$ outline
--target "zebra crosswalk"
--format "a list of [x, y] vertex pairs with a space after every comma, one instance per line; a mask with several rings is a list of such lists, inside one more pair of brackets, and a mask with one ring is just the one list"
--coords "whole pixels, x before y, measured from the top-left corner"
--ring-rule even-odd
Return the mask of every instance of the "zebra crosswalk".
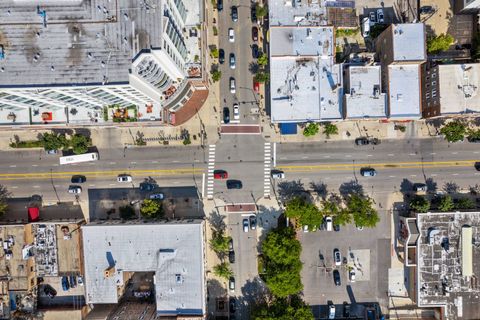
[[214, 189], [214, 175], [215, 159], [215, 155], [216, 145], [209, 145], [208, 152], [208, 160], [207, 181], [207, 199], [211, 200], [213, 199]]
[[272, 156], [271, 147], [271, 143], [267, 142], [264, 145], [264, 197], [267, 197], [266, 198], [270, 197], [271, 187], [270, 174], [271, 176], [271, 164]]

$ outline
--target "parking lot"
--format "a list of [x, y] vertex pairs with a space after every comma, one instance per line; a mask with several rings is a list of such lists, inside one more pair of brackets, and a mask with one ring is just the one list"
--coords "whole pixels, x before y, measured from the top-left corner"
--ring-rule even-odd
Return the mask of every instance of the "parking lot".
[[[337, 305], [345, 302], [352, 303], [371, 302], [377, 300], [382, 307], [387, 305], [386, 294], [388, 287], [388, 269], [390, 265], [390, 238], [389, 213], [380, 210], [381, 220], [375, 229], [359, 230], [354, 226], [341, 227], [339, 232], [321, 230], [314, 232], [299, 232], [299, 239], [302, 244], [302, 253], [301, 258], [303, 263], [302, 276], [302, 281], [304, 285], [304, 294], [306, 302], [313, 306], [325, 305], [330, 301]], [[340, 266], [335, 264], [333, 252], [337, 247], [342, 255]], [[333, 277], [333, 270], [338, 270], [340, 274], [341, 285], [336, 287]], [[349, 281], [348, 271], [352, 268], [356, 271], [355, 282]]]

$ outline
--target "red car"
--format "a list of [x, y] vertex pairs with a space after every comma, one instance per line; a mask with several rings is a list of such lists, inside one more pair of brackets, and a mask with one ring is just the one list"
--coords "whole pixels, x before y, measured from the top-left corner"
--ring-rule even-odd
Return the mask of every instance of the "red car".
[[227, 172], [223, 170], [215, 170], [214, 173], [214, 179], [228, 179], [228, 172]]
[[256, 93], [259, 93], [260, 87], [260, 86], [259, 82], [255, 82], [254, 80], [253, 84], [253, 88]]

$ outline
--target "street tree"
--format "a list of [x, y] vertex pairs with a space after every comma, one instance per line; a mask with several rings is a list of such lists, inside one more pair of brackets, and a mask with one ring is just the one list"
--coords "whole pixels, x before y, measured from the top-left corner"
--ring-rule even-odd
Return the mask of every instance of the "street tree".
[[455, 209], [464, 210], [474, 209], [476, 207], [475, 202], [471, 199], [467, 197], [461, 197], [463, 198], [459, 198], [455, 204]]
[[213, 58], [218, 58], [219, 56], [219, 51], [217, 47], [216, 46], [212, 46], [210, 49], [210, 53]]
[[451, 35], [447, 34], [440, 34], [439, 36], [433, 37], [429, 37], [427, 40], [427, 49], [428, 53], [440, 53], [440, 52], [448, 50], [450, 46], [454, 43], [454, 39]]
[[8, 190], [4, 185], [0, 185], [0, 216], [1, 216], [6, 213], [8, 207], [7, 202], [7, 198], [11, 196], [11, 194]]
[[313, 320], [314, 316], [311, 309], [298, 295], [294, 295], [288, 299], [280, 298], [275, 298], [270, 304], [264, 303], [260, 304], [253, 307], [252, 313], [250, 317], [253, 320], [289, 320], [293, 319], [298, 320]]
[[352, 193], [347, 197], [346, 202], [346, 210], [351, 214], [356, 225], [360, 227], [367, 227], [371, 228], [375, 227], [380, 220], [378, 213], [373, 207], [373, 201], [370, 197]]
[[264, 255], [265, 278], [267, 286], [273, 295], [277, 297], [282, 298], [297, 294], [303, 289], [300, 274], [302, 266], [300, 259], [301, 247], [300, 243], [295, 237], [295, 231], [291, 228], [277, 228], [269, 232], [262, 244], [262, 251]]
[[438, 209], [442, 212], [446, 212], [450, 211], [454, 209], [454, 203], [452, 197], [449, 195], [445, 195], [441, 197], [438, 202]]
[[261, 83], [265, 83], [269, 81], [269, 73], [268, 73], [264, 71], [259, 71], [255, 76], [255, 81]]
[[477, 130], [471, 129], [469, 130], [468, 131], [468, 140], [473, 140], [471, 139], [480, 140], [480, 129], [475, 129]]
[[71, 137], [70, 144], [72, 146], [74, 154], [82, 154], [87, 152], [89, 147], [91, 143], [90, 139], [84, 135], [80, 134], [76, 134]]
[[308, 137], [316, 135], [319, 131], [319, 127], [318, 123], [315, 123], [313, 122], [306, 125], [303, 131], [303, 135], [306, 137]]
[[319, 228], [323, 220], [323, 216], [321, 211], [313, 204], [305, 201], [304, 197], [300, 197], [296, 196], [287, 203], [285, 211], [285, 215], [290, 218], [296, 219], [298, 223], [302, 226], [308, 226], [311, 231]]
[[47, 150], [58, 150], [63, 149], [68, 146], [68, 141], [65, 135], [52, 132], [50, 133], [43, 133], [43, 134], [40, 140], [42, 141], [44, 149]]
[[266, 5], [260, 5], [258, 2], [256, 5], [256, 16], [259, 17], [263, 17], [268, 15], [268, 9]]
[[410, 209], [414, 210], [415, 212], [422, 213], [428, 212], [428, 211], [430, 208], [430, 203], [425, 197], [417, 195], [418, 196], [413, 197], [410, 202], [409, 205]]
[[331, 135], [337, 135], [338, 133], [338, 128], [335, 124], [329, 123], [325, 123], [323, 133], [327, 136], [325, 137], [330, 138]]
[[467, 130], [466, 126], [462, 123], [458, 121], [452, 121], [447, 124], [440, 129], [440, 133], [445, 136], [445, 139], [449, 142], [454, 142], [463, 141], [464, 137], [467, 132]]
[[213, 82], [218, 82], [221, 78], [222, 74], [220, 70], [215, 70], [211, 72], [211, 74]]
[[228, 280], [232, 275], [233, 277], [233, 272], [230, 266], [227, 262], [223, 262], [223, 263], [218, 264], [213, 267], [213, 271], [215, 275], [219, 277]]
[[266, 53], [262, 53], [257, 60], [258, 65], [261, 65], [259, 66], [265, 67], [268, 63], [268, 55]]
[[143, 217], [150, 219], [160, 218], [164, 216], [163, 206], [161, 202], [157, 200], [155, 200], [145, 199], [142, 204], [140, 208], [140, 213], [141, 213]]
[[210, 246], [217, 254], [221, 254], [226, 253], [229, 251], [229, 242], [231, 241], [231, 237], [229, 236], [224, 235], [223, 230], [218, 231], [214, 230], [213, 233], [212, 237], [210, 240]]
[[346, 225], [352, 222], [352, 216], [349, 210], [342, 209], [339, 205], [339, 202], [333, 199], [328, 199], [330, 200], [325, 200], [322, 204], [321, 210], [323, 217], [329, 216], [333, 218], [334, 224], [339, 225]]

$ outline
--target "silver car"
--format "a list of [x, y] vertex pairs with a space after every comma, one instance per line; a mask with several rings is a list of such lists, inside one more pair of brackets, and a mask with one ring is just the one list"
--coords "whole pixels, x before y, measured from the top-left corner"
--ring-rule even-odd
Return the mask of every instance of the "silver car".
[[149, 199], [154, 200], [163, 200], [164, 198], [164, 194], [162, 193], [157, 193], [155, 194], [151, 194], [149, 197]]
[[244, 232], [248, 232], [249, 230], [249, 219], [243, 219], [243, 230]]

